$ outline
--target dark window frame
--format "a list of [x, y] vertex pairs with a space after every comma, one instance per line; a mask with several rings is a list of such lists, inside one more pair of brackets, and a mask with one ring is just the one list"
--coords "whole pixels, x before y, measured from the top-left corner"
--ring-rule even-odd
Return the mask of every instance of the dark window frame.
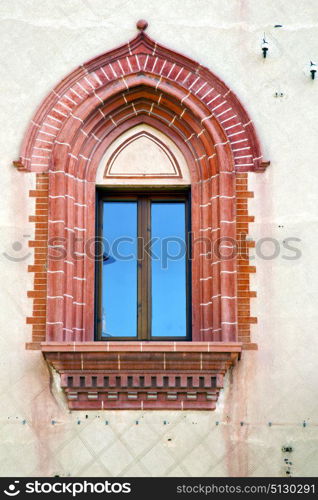
[[[156, 189], [147, 187], [135, 189], [121, 186], [117, 188], [98, 188], [96, 195], [96, 237], [95, 282], [95, 341], [192, 341], [192, 336], [191, 332], [192, 320], [191, 295], [191, 195], [190, 187]], [[103, 237], [103, 201], [126, 201], [138, 201], [137, 211], [138, 217], [138, 237], [142, 236], [146, 242], [151, 234], [150, 223], [151, 201], [176, 202], [182, 200], [185, 204], [185, 233], [187, 241], [186, 268], [186, 335], [181, 337], [164, 336], [156, 337], [151, 335], [151, 260], [149, 256], [144, 259], [138, 260], [138, 275], [137, 284], [138, 288], [137, 319], [137, 337], [102, 337], [102, 283], [103, 257], [100, 251], [100, 243]], [[141, 247], [139, 243], [138, 250], [138, 258], [141, 254]]]

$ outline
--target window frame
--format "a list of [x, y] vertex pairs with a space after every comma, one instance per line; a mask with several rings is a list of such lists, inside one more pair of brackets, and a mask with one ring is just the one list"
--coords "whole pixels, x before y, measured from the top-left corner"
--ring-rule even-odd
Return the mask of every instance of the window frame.
[[[95, 289], [95, 303], [94, 340], [98, 342], [103, 341], [130, 341], [135, 342], [174, 341], [179, 342], [192, 340], [192, 310], [191, 287], [192, 280], [191, 263], [191, 191], [190, 186], [154, 187], [146, 186], [126, 187], [121, 185], [117, 187], [98, 186], [96, 192], [96, 230]], [[185, 205], [185, 233], [187, 242], [185, 271], [186, 277], [186, 336], [151, 336], [151, 258], [147, 255], [145, 259], [138, 260], [141, 254], [141, 236], [147, 243], [151, 237], [151, 230], [146, 229], [150, 227], [151, 207], [151, 201], [173, 202], [183, 201]], [[102, 337], [102, 286], [103, 260], [99, 246], [103, 236], [103, 202], [108, 201], [121, 201], [137, 201], [137, 215], [138, 219], [137, 226], [138, 248], [137, 279], [137, 337]]]

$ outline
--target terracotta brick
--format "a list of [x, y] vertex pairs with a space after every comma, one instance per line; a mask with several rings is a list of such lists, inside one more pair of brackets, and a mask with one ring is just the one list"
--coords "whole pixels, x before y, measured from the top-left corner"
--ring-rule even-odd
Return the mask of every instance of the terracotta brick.
[[240, 321], [243, 325], [243, 323], [256, 324], [257, 322], [257, 318], [255, 317], [241, 317]]
[[246, 244], [248, 248], [254, 248], [256, 244], [255, 241], [251, 240], [247, 240], [249, 241], [246, 241]]
[[31, 240], [28, 242], [28, 246], [34, 248], [47, 248], [47, 242], [45, 241], [39, 241]]
[[247, 297], [252, 298], [256, 298], [257, 294], [257, 292], [255, 291], [251, 291], [249, 290], [245, 291], [241, 290], [243, 291], [239, 291], [238, 294], [241, 297], [245, 298]]
[[36, 231], [35, 236], [37, 241], [39, 242], [43, 242], [47, 243], [48, 238], [48, 234], [47, 232], [41, 233], [40, 233]]
[[239, 305], [238, 308], [238, 312], [239, 316], [241, 315], [245, 315], [249, 313], [250, 311], [250, 306], [248, 305]]
[[47, 299], [46, 297], [42, 298], [41, 298], [37, 297], [39, 298], [34, 298], [33, 303], [33, 304], [35, 308], [41, 306], [45, 306], [46, 308]]
[[246, 222], [250, 223], [248, 222], [254, 222], [254, 216], [240, 216], [238, 220], [241, 223]]
[[48, 202], [48, 198], [43, 198], [43, 197], [41, 198], [36, 198], [35, 203], [36, 210], [40, 209], [44, 209], [48, 208], [49, 203]]
[[37, 317], [27, 317], [26, 319], [26, 323], [29, 324], [38, 324], [39, 322], [39, 318]]
[[250, 191], [237, 191], [237, 196], [238, 200], [240, 198], [252, 198], [254, 197], [254, 193]]
[[43, 247], [45, 248], [35, 248], [34, 251], [34, 257], [37, 259], [46, 258], [47, 254], [47, 247]]
[[42, 265], [29, 265], [28, 267], [28, 271], [31, 272], [41, 272], [41, 274], [44, 270], [45, 272], [45, 267]]
[[244, 306], [250, 306], [250, 297], [240, 297], [239, 304], [238, 302], [238, 307], [242, 306], [246, 307]]
[[44, 278], [36, 278], [35, 276], [34, 280], [34, 284], [45, 284], [47, 283], [47, 279], [46, 277]]
[[28, 297], [31, 298], [45, 298], [46, 300], [46, 293], [41, 291], [28, 291], [27, 294]]
[[39, 209], [37, 208], [35, 212], [37, 216], [38, 215], [43, 215], [47, 216], [48, 214], [48, 209], [46, 208], [39, 208]]
[[42, 307], [44, 308], [39, 310], [35, 308], [33, 308], [33, 317], [42, 318], [44, 318], [44, 322], [45, 322], [46, 316], [46, 307]]
[[42, 180], [37, 180], [36, 185], [36, 190], [38, 190], [38, 189], [42, 190], [46, 188], [47, 189], [49, 184], [48, 179], [40, 179]]
[[37, 222], [41, 223], [46, 221], [47, 219], [48, 218], [44, 215], [33, 215], [29, 217], [29, 222]]
[[254, 266], [245, 266], [244, 265], [240, 266], [240, 268], [241, 272], [246, 273], [255, 273], [256, 271], [256, 267]]
[[48, 194], [48, 190], [46, 189], [38, 189], [36, 190], [30, 190], [29, 195], [31, 197], [42, 198], [47, 198]]
[[34, 283], [34, 291], [38, 291], [42, 290], [46, 291], [47, 287], [47, 285], [45, 284], [38, 284]]
[[42, 320], [38, 322], [40, 323], [34, 324], [32, 326], [32, 337], [33, 339], [33, 335], [41, 336], [45, 335], [46, 331], [46, 324], [44, 320]]

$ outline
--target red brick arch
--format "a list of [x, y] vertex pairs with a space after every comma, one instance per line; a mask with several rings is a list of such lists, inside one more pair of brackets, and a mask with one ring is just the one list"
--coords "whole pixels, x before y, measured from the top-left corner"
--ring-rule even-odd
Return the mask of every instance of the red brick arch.
[[[125, 131], [138, 124], [146, 123], [160, 130], [171, 138], [185, 155], [191, 174], [193, 237], [199, 241], [203, 237], [213, 244], [220, 238], [227, 242], [236, 238], [236, 203], [235, 176], [237, 172], [262, 171], [264, 166], [254, 126], [242, 105], [230, 89], [207, 69], [187, 58], [158, 45], [142, 31], [135, 39], [119, 48], [95, 58], [71, 73], [46, 98], [36, 113], [26, 134], [20, 157], [20, 168], [39, 173], [47, 173], [49, 178], [49, 195], [48, 233], [49, 255], [63, 250], [66, 257], [62, 260], [48, 259], [47, 282], [46, 337], [47, 342], [88, 342], [94, 340], [94, 260], [87, 257], [88, 243], [93, 240], [95, 231], [95, 193], [97, 168], [108, 146]], [[237, 343], [237, 258], [222, 259], [203, 242], [194, 244], [192, 283], [193, 341]], [[74, 252], [74, 237], [80, 238]]]

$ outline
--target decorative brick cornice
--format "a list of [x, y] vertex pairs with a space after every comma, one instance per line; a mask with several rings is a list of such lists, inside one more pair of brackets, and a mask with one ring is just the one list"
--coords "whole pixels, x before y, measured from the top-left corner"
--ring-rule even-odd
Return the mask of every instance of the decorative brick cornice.
[[65, 392], [69, 407], [74, 410], [127, 409], [149, 410], [154, 409], [209, 410], [215, 408], [220, 389], [223, 388], [223, 378], [227, 370], [235, 364], [241, 351], [241, 344], [237, 343], [141, 342], [100, 342], [74, 344], [42, 343], [42, 348], [47, 362], [61, 374], [61, 385]]

